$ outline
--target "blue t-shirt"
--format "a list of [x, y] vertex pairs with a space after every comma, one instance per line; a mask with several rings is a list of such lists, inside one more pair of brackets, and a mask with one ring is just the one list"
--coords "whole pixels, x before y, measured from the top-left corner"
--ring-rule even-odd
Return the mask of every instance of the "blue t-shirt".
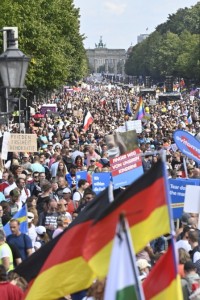
[[20, 253], [21, 259], [24, 260], [27, 258], [27, 249], [32, 249], [32, 242], [29, 236], [23, 233], [22, 233], [18, 236], [16, 236], [12, 234], [7, 237], [7, 243], [12, 245], [16, 246]]

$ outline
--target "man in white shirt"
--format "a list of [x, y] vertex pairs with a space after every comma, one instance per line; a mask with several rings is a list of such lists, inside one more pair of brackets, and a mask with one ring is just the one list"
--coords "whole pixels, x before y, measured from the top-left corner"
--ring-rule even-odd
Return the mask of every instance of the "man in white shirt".
[[4, 189], [4, 194], [7, 201], [10, 199], [10, 191], [11, 191], [17, 187], [17, 186], [14, 180], [14, 176], [15, 175], [11, 174], [8, 176], [8, 180], [9, 186]]
[[182, 248], [186, 250], [188, 253], [191, 249], [191, 246], [188, 241], [188, 234], [190, 230], [190, 227], [186, 226], [185, 226], [182, 233], [182, 237], [181, 240], [177, 241], [176, 244], [176, 248], [178, 249]]
[[89, 187], [89, 183], [86, 181], [88, 180], [80, 179], [78, 183], [78, 188], [76, 192], [74, 193], [73, 198], [74, 203], [77, 208], [79, 204], [79, 202], [83, 197], [83, 196], [85, 189]]

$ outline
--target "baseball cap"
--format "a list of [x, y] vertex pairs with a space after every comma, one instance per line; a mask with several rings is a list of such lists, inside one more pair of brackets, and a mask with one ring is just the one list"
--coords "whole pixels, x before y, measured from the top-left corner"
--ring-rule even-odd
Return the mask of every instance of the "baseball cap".
[[150, 269], [151, 266], [146, 259], [138, 259], [137, 264], [138, 268], [141, 270], [146, 269], [144, 268], [149, 267]]
[[34, 219], [34, 214], [32, 212], [28, 212], [27, 216], [28, 220], [28, 224], [29, 223]]
[[71, 190], [68, 188], [64, 188], [63, 190], [63, 194], [71, 193]]
[[24, 153], [23, 156], [25, 158], [29, 158], [29, 155], [26, 153]]
[[37, 228], [35, 229], [37, 234], [41, 235], [45, 233], [46, 233], [46, 228], [43, 226], [37, 226], [39, 227], [35, 227]]
[[90, 160], [90, 161], [94, 161], [95, 163], [96, 160], [93, 156]]
[[183, 213], [181, 219], [181, 223], [184, 225], [188, 225], [189, 217], [190, 219], [190, 214], [188, 213]]

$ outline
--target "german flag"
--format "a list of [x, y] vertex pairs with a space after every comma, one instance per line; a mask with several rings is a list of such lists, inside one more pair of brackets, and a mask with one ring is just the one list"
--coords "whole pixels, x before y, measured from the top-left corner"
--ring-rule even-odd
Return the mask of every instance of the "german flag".
[[161, 257], [153, 268], [148, 276], [143, 283], [143, 288], [146, 300], [167, 300], [171, 299], [182, 300], [183, 298], [181, 286], [181, 281], [177, 271], [177, 262], [173, 244], [174, 242], [172, 241], [169, 246], [167, 252]]
[[83, 255], [93, 270], [95, 274], [101, 278], [105, 277], [108, 271], [108, 268], [112, 245], [113, 239], [115, 235], [115, 230], [119, 215], [123, 212], [128, 220], [136, 254], [148, 244], [148, 242], [160, 236], [171, 232], [171, 224], [169, 216], [169, 210], [165, 172], [165, 167], [162, 161], [158, 161], [151, 169], [131, 185], [120, 195], [115, 199], [107, 209], [103, 211], [101, 215], [95, 219], [93, 225], [89, 231], [86, 239], [83, 251]]
[[108, 198], [108, 188], [107, 188], [85, 207], [85, 208], [63, 233], [61, 234], [34, 253], [26, 260], [19, 265], [15, 270], [18, 274], [26, 279], [29, 284], [25, 299], [29, 300], [29, 299], [33, 300], [57, 299], [69, 294], [88, 288], [91, 284], [94, 278], [93, 274], [87, 263], [82, 256], [82, 249], [87, 232], [95, 216], [97, 216], [101, 210], [110, 205]]

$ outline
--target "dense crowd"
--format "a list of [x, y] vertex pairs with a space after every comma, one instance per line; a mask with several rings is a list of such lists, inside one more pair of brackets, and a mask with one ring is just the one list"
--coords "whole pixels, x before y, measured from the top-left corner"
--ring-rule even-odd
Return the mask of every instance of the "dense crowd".
[[[56, 104], [57, 112], [48, 111], [44, 115], [40, 112], [44, 102], [38, 101], [32, 104], [35, 111], [30, 118], [27, 132], [37, 134], [38, 153], [8, 153], [7, 161], [0, 160], [0, 225], [1, 229], [10, 221], [11, 234], [7, 236], [0, 230], [0, 262], [5, 268], [0, 269], [0, 281], [5, 281], [6, 276], [5, 271], [9, 273], [10, 281], [14, 281], [19, 287], [18, 292], [20, 300], [21, 290], [26, 289], [26, 283], [21, 278], [13, 279], [13, 269], [34, 252], [62, 232], [96, 195], [92, 189], [92, 174], [100, 172], [110, 172], [109, 148], [105, 140], [106, 135], [115, 133], [119, 126], [123, 126], [127, 121], [134, 120], [138, 105], [139, 93], [131, 87], [125, 89], [121, 86], [110, 85], [89, 85], [85, 84], [83, 88], [66, 90], [59, 94], [53, 95], [45, 104]], [[186, 158], [185, 164], [181, 153], [176, 147], [173, 140], [173, 132], [177, 129], [183, 129], [195, 136], [200, 133], [199, 104], [199, 99], [187, 93], [182, 94], [181, 99], [165, 102], [159, 102], [155, 95], [146, 93], [143, 97], [145, 115], [142, 120], [142, 132], [138, 134], [138, 146], [143, 153], [142, 160], [144, 172], [148, 171], [158, 159], [160, 150], [164, 149], [166, 153], [166, 165], [169, 178], [185, 177], [200, 178], [200, 169], [196, 162]], [[197, 228], [198, 220], [196, 215], [183, 216], [188, 218], [185, 223], [183, 218], [177, 234], [177, 248], [179, 248], [180, 271], [183, 281], [184, 299], [187, 299], [194, 288], [195, 279], [199, 282], [200, 264], [199, 232]], [[161, 237], [147, 246], [137, 257], [141, 280], [145, 280], [151, 267], [167, 248], [166, 237]], [[20, 233], [19, 221], [12, 218], [26, 203], [28, 214], [28, 234]], [[83, 127], [84, 114], [86, 110], [90, 112], [94, 121], [86, 132]], [[87, 178], [76, 181], [76, 171], [87, 171]], [[12, 122], [9, 128], [9, 132], [18, 132], [18, 125]], [[3, 136], [5, 128], [1, 126], [0, 135]], [[72, 299], [82, 299], [77, 295], [72, 295]], [[130, 108], [128, 114], [126, 109], [129, 102]], [[93, 289], [88, 292], [94, 296]], [[9, 288], [5, 284], [5, 290]]]

